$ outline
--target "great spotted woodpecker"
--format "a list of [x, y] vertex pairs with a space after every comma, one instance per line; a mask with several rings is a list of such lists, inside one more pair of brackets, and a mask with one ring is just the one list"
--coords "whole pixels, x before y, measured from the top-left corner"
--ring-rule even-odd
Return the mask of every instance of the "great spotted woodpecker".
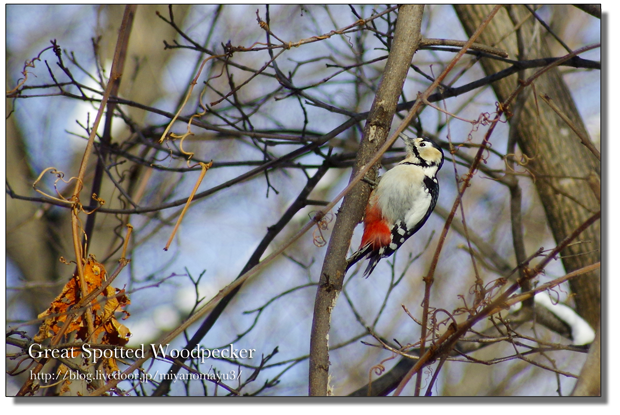
[[370, 275], [381, 258], [389, 257], [410, 237], [422, 227], [435, 207], [439, 192], [439, 185], [436, 175], [443, 163], [443, 152], [434, 142], [426, 138], [410, 138], [401, 133], [400, 137], [404, 140], [407, 153], [406, 158], [384, 174], [371, 194], [365, 213], [364, 221], [364, 231], [360, 248], [348, 259], [347, 270], [361, 259], [368, 258], [369, 263], [364, 273], [365, 278]]

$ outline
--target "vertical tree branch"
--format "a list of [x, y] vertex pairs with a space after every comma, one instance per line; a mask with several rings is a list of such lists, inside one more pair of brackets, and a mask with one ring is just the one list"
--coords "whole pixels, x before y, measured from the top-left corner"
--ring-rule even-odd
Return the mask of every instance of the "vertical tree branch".
[[596, 336], [594, 342], [590, 345], [590, 349], [582, 371], [571, 395], [574, 396], [601, 396], [601, 345], [600, 336], [601, 338], [600, 326], [596, 332]]
[[[74, 250], [76, 257], [77, 270], [79, 277], [81, 293], [82, 297], [86, 297], [88, 293], [87, 285], [84, 278], [83, 261], [85, 257], [80, 240], [80, 235], [79, 214], [81, 210], [80, 194], [83, 187], [83, 181], [99, 124], [102, 118], [106, 104], [114, 88], [115, 82], [123, 74], [114, 71], [118, 66], [119, 61], [123, 62], [122, 56], [128, 42], [137, 5], [128, 5], [125, 9], [125, 13], [121, 24], [112, 65], [113, 70], [96, 116], [80, 166], [72, 198], [74, 204], [72, 208], [71, 222]], [[87, 323], [89, 336], [93, 333], [94, 329], [90, 310], [85, 313]]]
[[[518, 178], [515, 176], [507, 176], [510, 193], [510, 202], [511, 230], [516, 263], [519, 267], [519, 276], [523, 282], [522, 291], [529, 291], [531, 288], [531, 283], [526, 277], [524, 264], [527, 257], [523, 232], [522, 211], [522, 193]], [[515, 171], [516, 148], [519, 133], [516, 127], [520, 122], [523, 111], [523, 107], [528, 97], [529, 90], [524, 90], [516, 98], [513, 110], [513, 115], [511, 119], [507, 147], [505, 160], [507, 166], [510, 170]], [[520, 26], [516, 31], [517, 41], [518, 59], [522, 60], [526, 59], [527, 55], [524, 44], [523, 35], [523, 30]], [[514, 24], [517, 25], [519, 20], [518, 16], [514, 13], [514, 8], [509, 8], [509, 14]], [[530, 307], [534, 306], [534, 298], [526, 300], [524, 305]], [[520, 79], [526, 79], [525, 70], [521, 70], [517, 73]]]
[[[329, 333], [332, 312], [338, 296], [342, 289], [346, 264], [346, 257], [353, 231], [360, 219], [370, 194], [370, 186], [360, 181], [344, 199], [337, 218], [322, 269], [315, 302], [310, 348], [309, 391], [311, 396], [324, 396], [329, 394], [328, 376], [329, 372]], [[366, 124], [363, 138], [352, 175], [353, 178], [371, 159], [387, 138], [400, 94], [413, 56], [419, 45], [423, 6], [400, 6], [392, 47], [381, 83], [379, 87]], [[376, 177], [377, 169], [374, 165], [369, 175]]]
[[[125, 7], [124, 14], [120, 29], [109, 81], [111, 85], [110, 96], [118, 96], [126, 59], [133, 21], [137, 9], [137, 5], [129, 5]], [[107, 157], [108, 149], [112, 141], [111, 133], [114, 114], [117, 102], [107, 102], [106, 117], [104, 124], [104, 131], [101, 138], [100, 153], [96, 167], [92, 186], [91, 195], [95, 194], [100, 195]], [[97, 211], [94, 211], [88, 216], [84, 230], [84, 243], [90, 241], [94, 228]], [[92, 209], [96, 208], [99, 203], [92, 199], [90, 205]]]

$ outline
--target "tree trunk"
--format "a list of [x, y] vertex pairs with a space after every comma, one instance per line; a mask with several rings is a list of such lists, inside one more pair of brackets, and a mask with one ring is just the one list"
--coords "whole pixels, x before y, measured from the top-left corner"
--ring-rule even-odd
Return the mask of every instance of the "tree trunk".
[[[594, 213], [600, 210], [600, 203], [586, 180], [576, 180], [568, 177], [587, 177], [590, 173], [600, 178], [600, 164], [596, 157], [581, 143], [578, 137], [539, 96], [547, 94], [584, 135], [588, 134], [559, 69], [553, 68], [535, 81], [535, 88], [528, 88], [520, 123], [516, 125], [519, 147], [529, 160], [525, 167], [534, 174], [535, 184], [547, 216], [549, 226], [557, 242], [562, 240]], [[480, 37], [480, 43], [501, 47], [506, 50], [512, 59], [532, 59], [549, 57], [550, 53], [539, 31], [533, 30], [537, 23], [524, 6], [508, 6], [498, 13]], [[571, 285], [578, 312], [594, 327], [599, 326], [600, 312], [600, 273], [596, 271], [572, 280]], [[573, 244], [562, 252], [562, 260], [566, 273], [600, 261], [600, 222], [585, 230], [580, 239], [581, 244]], [[455, 10], [467, 33], [471, 34], [491, 9], [492, 5], [455, 5]], [[491, 84], [499, 101], [504, 101], [518, 85], [518, 74]], [[490, 59], [482, 59], [481, 63], [486, 73], [491, 74], [506, 68], [510, 64]], [[514, 27], [525, 19], [530, 15], [517, 32]], [[524, 75], [531, 76], [533, 69]], [[519, 51], [519, 44], [526, 45]], [[538, 96], [535, 102], [534, 91]]]

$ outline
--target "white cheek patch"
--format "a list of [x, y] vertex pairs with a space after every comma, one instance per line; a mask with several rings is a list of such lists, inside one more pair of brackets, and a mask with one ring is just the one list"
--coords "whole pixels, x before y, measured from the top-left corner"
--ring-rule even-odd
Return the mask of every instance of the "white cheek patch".
[[420, 150], [420, 156], [424, 159], [430, 162], [433, 162], [438, 163], [441, 158], [441, 152], [438, 150], [432, 147], [428, 148], [424, 148], [421, 152]]

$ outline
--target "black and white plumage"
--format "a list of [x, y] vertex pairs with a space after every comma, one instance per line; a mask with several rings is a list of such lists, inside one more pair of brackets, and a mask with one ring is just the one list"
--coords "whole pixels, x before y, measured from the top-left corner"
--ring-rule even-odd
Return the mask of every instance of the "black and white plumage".
[[401, 133], [407, 153], [406, 158], [384, 174], [371, 194], [364, 218], [364, 232], [359, 250], [348, 259], [347, 269], [362, 259], [369, 258], [369, 263], [364, 273], [367, 278], [371, 274], [380, 259], [391, 256], [401, 245], [424, 225], [436, 205], [439, 193], [439, 184], [436, 176], [443, 164], [443, 152], [434, 142], [426, 138], [410, 138]]

